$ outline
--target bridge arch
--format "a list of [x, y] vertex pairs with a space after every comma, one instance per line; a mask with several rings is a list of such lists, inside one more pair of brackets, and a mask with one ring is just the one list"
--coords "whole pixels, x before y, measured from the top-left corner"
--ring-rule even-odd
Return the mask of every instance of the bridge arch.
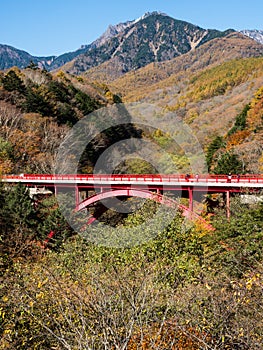
[[182, 215], [193, 221], [198, 221], [204, 225], [208, 230], [213, 230], [213, 227], [209, 224], [200, 216], [192, 211], [187, 207], [170, 198], [168, 198], [158, 193], [145, 190], [131, 189], [121, 189], [115, 190], [105, 191], [101, 192], [87, 198], [83, 201], [77, 205], [75, 210], [78, 211], [82, 210], [90, 205], [99, 201], [103, 199], [122, 196], [127, 197], [138, 197], [153, 200], [161, 204], [163, 204], [169, 207], [178, 208], [182, 211]]

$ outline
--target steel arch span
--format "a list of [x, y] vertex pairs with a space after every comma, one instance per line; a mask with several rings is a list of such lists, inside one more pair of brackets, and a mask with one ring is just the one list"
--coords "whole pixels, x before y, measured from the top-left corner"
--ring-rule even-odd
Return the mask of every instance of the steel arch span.
[[[113, 190], [101, 192], [89, 197], [77, 205], [75, 210], [78, 211], [82, 210], [90, 205], [107, 198], [118, 197], [122, 196], [127, 197], [138, 197], [153, 200], [161, 204], [174, 208], [179, 208], [182, 212], [183, 216], [184, 216], [191, 220], [200, 222], [205, 228], [209, 230], [213, 230], [212, 225], [208, 224], [205, 219], [200, 216], [192, 211], [187, 207], [170, 198], [168, 198], [158, 193], [144, 190], [132, 189], [120, 189], [118, 190]], [[91, 224], [95, 219], [93, 220], [88, 220]]]

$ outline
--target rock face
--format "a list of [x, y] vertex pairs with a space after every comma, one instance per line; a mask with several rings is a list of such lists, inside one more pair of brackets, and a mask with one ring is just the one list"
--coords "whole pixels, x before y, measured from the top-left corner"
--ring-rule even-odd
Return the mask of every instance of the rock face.
[[205, 43], [215, 38], [223, 37], [235, 31], [231, 29], [223, 32], [215, 30], [207, 30], [183, 21], [174, 19], [162, 13], [156, 12], [146, 14], [137, 20], [120, 24], [116, 26], [110, 26], [104, 34], [96, 41], [88, 47], [86, 52], [78, 56], [64, 68], [69, 72], [75, 74], [80, 74], [91, 68], [114, 59], [115, 64], [122, 68], [123, 73], [131, 70], [140, 68], [152, 62], [159, 62], [169, 60], [186, 53]]
[[263, 44], [263, 31], [261, 30], [242, 30], [241, 33], [249, 37], [262, 44]]
[[50, 70], [57, 69], [71, 61], [71, 64], [66, 68], [70, 73], [79, 74], [88, 69], [94, 67], [111, 59], [117, 58], [117, 63], [121, 65], [123, 72], [142, 67], [152, 62], [158, 62], [170, 59], [185, 53], [214, 38], [224, 36], [233, 30], [222, 32], [215, 30], [207, 30], [183, 21], [177, 20], [170, 17], [163, 13], [157, 12], [143, 14], [143, 16], [135, 20], [115, 25], [110, 25], [103, 35], [89, 45], [82, 45], [78, 50], [58, 56], [44, 57], [35, 57], [24, 51], [5, 45], [0, 45], [0, 69], [6, 69], [15, 65], [20, 68], [24, 68], [33, 62], [39, 66]]
[[33, 62], [38, 65], [38, 66], [43, 67], [51, 65], [53, 61], [55, 58], [55, 56], [45, 57], [35, 57], [26, 52], [22, 50], [20, 50], [8, 45], [4, 45], [0, 44], [0, 69], [2, 70], [7, 69], [13, 66], [16, 66], [20, 68], [24, 68], [28, 66], [31, 62]]
[[[78, 50], [66, 53], [59, 56], [41, 57], [35, 57], [26, 52], [7, 45], [0, 45], [0, 69], [7, 69], [13, 66], [24, 68], [33, 62], [40, 67], [49, 70], [54, 70], [60, 68], [72, 74], [81, 74], [89, 69], [100, 65], [109, 62], [111, 66], [118, 67], [118, 74], [120, 75], [134, 69], [141, 68], [152, 62], [160, 62], [169, 60], [191, 51], [209, 41], [216, 38], [222, 38], [235, 31], [232, 28], [222, 32], [217, 30], [204, 29], [190, 23], [172, 18], [165, 14], [160, 12], [146, 13], [140, 18], [115, 25], [110, 25], [105, 32], [95, 41], [87, 45], [82, 45]], [[262, 44], [263, 42], [263, 31], [257, 30], [244, 30], [240, 32], [249, 37]]]

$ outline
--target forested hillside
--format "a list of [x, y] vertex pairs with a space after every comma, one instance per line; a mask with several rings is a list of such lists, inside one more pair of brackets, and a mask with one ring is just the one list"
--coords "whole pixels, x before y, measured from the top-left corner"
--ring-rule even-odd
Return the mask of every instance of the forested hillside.
[[[178, 118], [189, 125], [206, 152], [209, 144], [217, 137], [225, 139], [226, 145], [224, 152], [236, 153], [243, 165], [243, 172], [262, 173], [262, 96], [261, 92], [263, 84], [262, 57], [254, 46], [251, 51], [251, 40], [243, 37], [238, 34], [232, 34], [226, 38], [213, 40], [192, 52], [164, 63], [156, 64], [151, 64], [133, 73], [129, 73], [118, 79], [113, 80], [108, 76], [110, 87], [115, 93], [119, 93], [123, 101], [140, 103], [145, 102], [155, 104], [174, 114], [174, 119]], [[90, 77], [100, 79], [101, 75], [96, 75], [96, 70], [90, 72]], [[244, 117], [242, 127], [233, 127], [239, 123], [240, 115]], [[257, 120], [249, 117], [250, 114], [257, 114]]]
[[[215, 231], [206, 232], [199, 226], [186, 225], [179, 211], [162, 232], [156, 232], [156, 227], [148, 223], [142, 231], [141, 225], [155, 214], [156, 206], [148, 202], [135, 214], [129, 216], [120, 228], [115, 227], [114, 233], [107, 225], [96, 229], [86, 228], [86, 238], [75, 235], [60, 214], [55, 200], [51, 198], [40, 201], [37, 207], [31, 206], [31, 200], [22, 185], [9, 191], [0, 188], [1, 203], [0, 216], [1, 227], [0, 246], [1, 251], [0, 264], [1, 277], [5, 283], [1, 283], [0, 322], [0, 349], [95, 349], [112, 348], [157, 350], [174, 349], [244, 349], [251, 350], [262, 349], [263, 340], [262, 325], [262, 290], [263, 286], [262, 255], [262, 222], [263, 208], [262, 204], [243, 206], [238, 199], [231, 201], [231, 218], [227, 222], [224, 209], [218, 209], [212, 219]], [[140, 240], [149, 235], [153, 239], [132, 247], [114, 248], [125, 228], [134, 227], [134, 232]], [[90, 242], [88, 238], [95, 235], [107, 236], [113, 246], [104, 247]], [[57, 234], [46, 245], [42, 245], [48, 231], [55, 228]]]
[[[224, 147], [220, 148], [221, 152], [234, 153], [243, 164], [243, 172], [258, 173], [262, 172], [262, 101], [262, 90], [263, 82], [262, 57], [228, 60], [224, 63], [205, 68], [196, 68], [194, 72], [192, 66], [182, 76], [182, 71], [172, 74], [172, 62], [168, 61], [163, 75], [161, 66], [150, 66], [127, 76], [126, 88], [135, 85], [131, 95], [125, 89], [124, 78], [115, 81], [107, 85], [101, 82], [92, 81], [86, 77], [68, 75], [62, 71], [52, 74], [33, 66], [24, 70], [12, 69], [0, 75], [1, 146], [1, 173], [35, 172], [46, 173], [52, 172], [54, 163], [54, 155], [64, 136], [76, 122], [95, 110], [120, 101], [120, 96], [127, 102], [137, 99], [136, 103], [145, 102], [158, 105], [166, 111], [170, 111], [175, 118], [179, 118], [190, 126], [206, 153], [211, 142], [218, 137], [224, 139]], [[158, 142], [162, 143], [163, 135], [157, 133], [152, 135]], [[132, 136], [141, 134], [130, 130]], [[151, 83], [149, 76], [158, 82]], [[88, 160], [86, 168], [93, 165]], [[143, 167], [137, 168], [139, 172], [143, 171]], [[133, 165], [133, 172], [137, 172]], [[145, 88], [148, 81], [149, 87]], [[182, 168], [182, 172], [187, 170]]]
[[[180, 209], [168, 208], [149, 200], [143, 201], [120, 198], [117, 206], [111, 206], [102, 214], [100, 206], [93, 206], [85, 215], [84, 222], [75, 210], [68, 210], [69, 193], [62, 193], [62, 199], [50, 194], [32, 198], [27, 188], [22, 185], [12, 186], [0, 181], [0, 350], [122, 349], [127, 350], [205, 350], [214, 349], [263, 350], [262, 303], [263, 277], [263, 217], [262, 191], [256, 192], [253, 203], [244, 203], [238, 194], [231, 193], [230, 207], [226, 208], [225, 195], [206, 193], [198, 202], [194, 200], [202, 218], [211, 225], [209, 230], [198, 222], [185, 217]], [[88, 136], [96, 126], [103, 132], [91, 139], [81, 156], [77, 171], [92, 173], [101, 154], [104, 162], [108, 162], [107, 154], [117, 152], [113, 173], [157, 173], [159, 161], [163, 172], [191, 173], [190, 154], [179, 148], [192, 146], [191, 141], [181, 133], [180, 145], [176, 145], [174, 131], [182, 131], [178, 126], [186, 125], [191, 137], [196, 139], [206, 162], [204, 169], [212, 174], [263, 174], [263, 46], [238, 33], [201, 32], [190, 51], [183, 45], [179, 56], [172, 54], [164, 61], [147, 64], [142, 54], [136, 56], [138, 67], [129, 72], [115, 60], [101, 59], [109, 53], [102, 39], [97, 62], [94, 49], [92, 58], [98, 66], [85, 71], [89, 64], [85, 60], [82, 76], [59, 71], [48, 72], [32, 62], [25, 70], [15, 67], [0, 72], [0, 174], [41, 173], [53, 173], [59, 147], [76, 125], [81, 125]], [[152, 164], [150, 158], [141, 159], [134, 150], [135, 138], [146, 142], [141, 145], [155, 145], [152, 155], [156, 162]], [[148, 18], [135, 29], [136, 37], [145, 27], [154, 29], [153, 17]], [[120, 153], [110, 146], [125, 140], [131, 141], [130, 153], [120, 144]], [[63, 215], [67, 209], [66, 217], [76, 219], [82, 228], [76, 233]], [[136, 111], [137, 124], [131, 122], [128, 105]], [[96, 209], [100, 214], [93, 225], [86, 225]], [[153, 113], [155, 124], [145, 123], [146, 117]], [[180, 204], [189, 205], [189, 198], [179, 198]], [[82, 149], [78, 138], [72, 148]], [[119, 211], [121, 205], [129, 207], [130, 211]], [[113, 50], [116, 44], [116, 38], [111, 41]], [[168, 159], [160, 157], [163, 153], [169, 155]], [[197, 28], [189, 26], [191, 34]], [[60, 159], [67, 156], [66, 148]], [[175, 23], [168, 18], [169, 26]]]
[[0, 74], [0, 173], [23, 173], [27, 172], [42, 173], [49, 173], [53, 171], [55, 153], [66, 134], [75, 123], [86, 115], [97, 109], [120, 100], [110, 92], [106, 85], [92, 83], [85, 78], [69, 76], [62, 72], [52, 74], [33, 66], [24, 70], [14, 68]]

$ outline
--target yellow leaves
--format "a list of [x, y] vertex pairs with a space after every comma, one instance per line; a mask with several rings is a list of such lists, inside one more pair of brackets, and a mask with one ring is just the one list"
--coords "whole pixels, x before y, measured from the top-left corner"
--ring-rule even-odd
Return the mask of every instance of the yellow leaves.
[[190, 91], [186, 97], [193, 101], [197, 101], [203, 99], [212, 97], [218, 95], [223, 94], [229, 90], [245, 81], [250, 79], [250, 76], [254, 73], [256, 77], [258, 74], [262, 74], [262, 58], [252, 58], [250, 59], [243, 59], [228, 61], [223, 64], [204, 71], [198, 74], [191, 79], [192, 87]]
[[256, 93], [250, 104], [250, 109], [247, 114], [247, 122], [250, 129], [253, 129], [257, 127], [262, 127], [263, 104], [263, 87], [261, 87]]
[[205, 286], [208, 290], [211, 290], [212, 289], [211, 286], [208, 285], [208, 283], [206, 283]]
[[66, 74], [61, 70], [59, 70], [56, 75], [57, 77], [58, 78], [62, 80], [68, 81], [67, 80], [69, 79], [66, 78]]
[[228, 137], [228, 139], [226, 149], [230, 149], [234, 146], [241, 144], [250, 134], [250, 131], [248, 130], [240, 130], [236, 132]]
[[0, 157], [0, 174], [7, 174], [11, 173], [14, 165], [12, 161], [8, 159], [6, 160], [2, 160]]
[[5, 318], [5, 314], [6, 314], [4, 310], [3, 312], [3, 308], [0, 308], [0, 319], [4, 320], [3, 319]]
[[105, 98], [106, 97], [108, 101], [112, 103], [113, 101], [113, 93], [111, 91], [107, 91], [105, 94]]
[[37, 287], [37, 288], [41, 288], [43, 286], [47, 283], [49, 279], [47, 278], [43, 281], [39, 281]]
[[260, 158], [259, 157], [260, 168], [263, 172], [263, 151], [262, 154]]
[[36, 294], [36, 299], [43, 299], [45, 295], [44, 292], [41, 292]]
[[255, 274], [251, 277], [246, 280], [246, 288], [247, 290], [251, 290], [254, 285], [256, 285], [260, 284], [260, 276], [261, 278], [260, 274], [256, 273], [258, 274]]
[[255, 97], [251, 104], [252, 108], [255, 103], [256, 105], [256, 102], [263, 99], [263, 87], [259, 88], [255, 94]]

